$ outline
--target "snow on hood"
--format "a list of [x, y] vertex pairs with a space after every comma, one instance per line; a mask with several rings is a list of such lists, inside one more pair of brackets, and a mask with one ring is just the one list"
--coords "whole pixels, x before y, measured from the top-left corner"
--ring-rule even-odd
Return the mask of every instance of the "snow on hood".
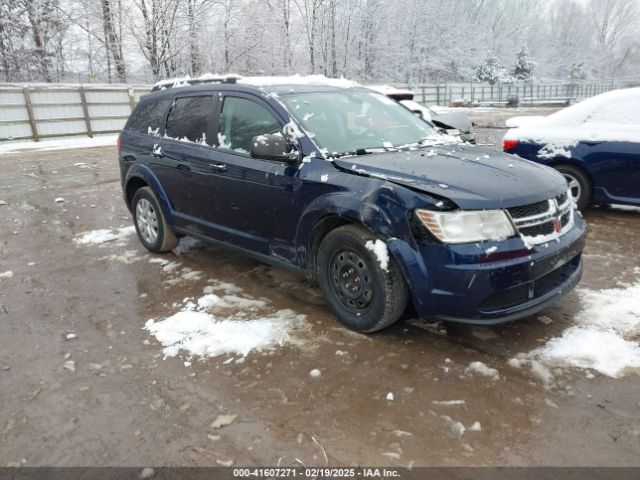
[[551, 144], [558, 146], [572, 146], [581, 141], [601, 141], [640, 142], [640, 87], [616, 90], [586, 99], [572, 106], [563, 109], [546, 117], [529, 117], [535, 119], [521, 123], [526, 117], [516, 117], [508, 120], [513, 125], [519, 126], [508, 131], [504, 138], [510, 140], [530, 141], [534, 143]]
[[566, 180], [551, 168], [513, 156], [487, 149], [459, 144], [421, 148], [417, 150], [377, 153], [345, 158], [335, 158], [334, 164], [345, 171], [361, 175], [377, 178], [450, 199], [463, 209], [482, 209], [505, 208], [524, 205], [552, 198], [567, 190]]

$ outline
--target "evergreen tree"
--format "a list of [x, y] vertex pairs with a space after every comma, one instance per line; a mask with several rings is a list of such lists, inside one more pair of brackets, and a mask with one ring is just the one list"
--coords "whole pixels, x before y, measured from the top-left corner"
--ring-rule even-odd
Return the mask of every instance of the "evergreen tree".
[[499, 82], [509, 82], [513, 80], [506, 70], [501, 59], [496, 56], [491, 56], [486, 59], [485, 63], [476, 70], [476, 77], [478, 81], [488, 83], [493, 85]]
[[520, 50], [517, 57], [515, 67], [513, 73], [514, 78], [522, 81], [531, 80], [533, 77], [533, 72], [535, 68], [535, 63], [532, 61], [526, 46]]

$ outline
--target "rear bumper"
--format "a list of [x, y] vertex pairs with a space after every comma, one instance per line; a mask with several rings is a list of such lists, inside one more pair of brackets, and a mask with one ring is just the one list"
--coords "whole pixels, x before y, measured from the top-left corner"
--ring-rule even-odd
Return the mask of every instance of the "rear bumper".
[[411, 257], [408, 249], [401, 248], [392, 241], [388, 242], [389, 248], [404, 270], [416, 311], [421, 318], [430, 321], [443, 320], [455, 322], [479, 324], [493, 324], [511, 321], [537, 313], [560, 299], [575, 287], [582, 275], [581, 253], [585, 242], [585, 225], [578, 219], [574, 228], [555, 241], [540, 245], [528, 250], [521, 239], [517, 237], [503, 241], [461, 245], [448, 245], [420, 244], [415, 256]]

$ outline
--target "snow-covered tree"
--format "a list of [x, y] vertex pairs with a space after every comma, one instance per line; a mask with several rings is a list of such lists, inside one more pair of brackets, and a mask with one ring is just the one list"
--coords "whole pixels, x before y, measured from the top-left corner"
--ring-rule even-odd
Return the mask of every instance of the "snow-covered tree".
[[512, 80], [511, 76], [508, 73], [502, 61], [499, 57], [494, 55], [487, 58], [484, 64], [479, 67], [476, 72], [476, 79], [481, 82], [485, 82], [493, 85], [500, 82], [507, 82]]
[[522, 81], [526, 81], [532, 79], [535, 67], [535, 63], [532, 61], [526, 46], [519, 51], [516, 61], [515, 67], [513, 71], [513, 77], [518, 80]]

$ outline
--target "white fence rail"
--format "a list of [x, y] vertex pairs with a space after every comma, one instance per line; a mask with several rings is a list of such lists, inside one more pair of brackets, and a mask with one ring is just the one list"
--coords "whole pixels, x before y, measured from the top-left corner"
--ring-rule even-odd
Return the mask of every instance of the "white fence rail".
[[[34, 84], [30, 85], [0, 84], [0, 141], [31, 139], [35, 141], [46, 138], [76, 135], [86, 135], [91, 137], [97, 134], [114, 133], [120, 130], [142, 94], [150, 92], [150, 85], [77, 85]], [[432, 84], [400, 85], [395, 86], [412, 89], [416, 94], [416, 101], [431, 105], [454, 105], [459, 100], [475, 105], [506, 105], [511, 98], [518, 97], [520, 106], [547, 104], [565, 104], [614, 89], [635, 86], [631, 83], [617, 84], [594, 83], [538, 84], [506, 84], [498, 85], [458, 83], [436, 85]]]
[[457, 102], [461, 104], [503, 106], [514, 101], [516, 96], [520, 106], [534, 106], [543, 104], [552, 105], [562, 105], [593, 96], [615, 89], [637, 86], [640, 82], [627, 82], [623, 83], [530, 83], [498, 84], [494, 85], [470, 83], [430, 84], [408, 84], [396, 85], [397, 87], [412, 89], [416, 94], [416, 101], [429, 105], [455, 106]]

